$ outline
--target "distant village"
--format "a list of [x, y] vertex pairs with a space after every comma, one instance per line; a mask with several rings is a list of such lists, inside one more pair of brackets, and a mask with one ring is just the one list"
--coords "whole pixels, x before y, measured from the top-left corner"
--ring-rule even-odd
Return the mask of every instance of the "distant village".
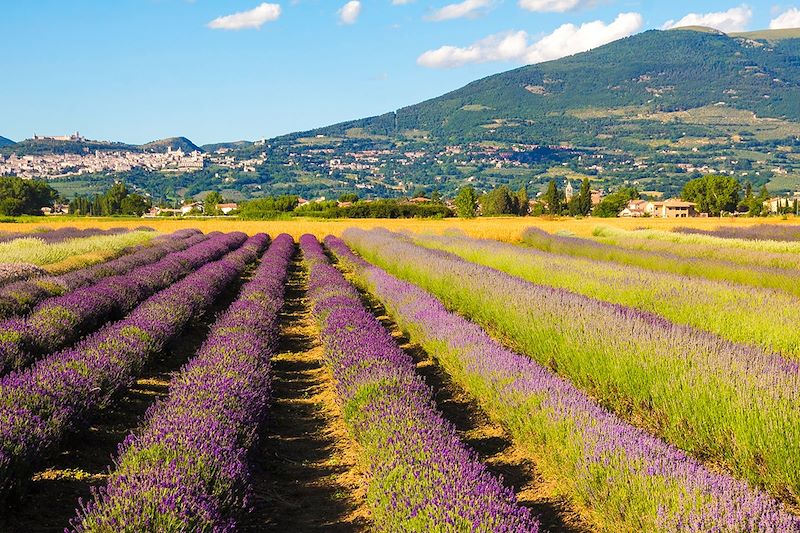
[[[300, 149], [296, 144], [281, 155], [280, 164], [298, 171], [334, 179], [336, 183], [370, 191], [370, 195], [376, 197], [389, 191], [410, 196], [418, 187], [409, 168], [449, 165], [456, 168], [489, 168], [498, 171], [523, 173], [528, 169], [534, 171], [526, 155], [539, 150], [549, 150], [572, 155], [580, 173], [601, 176], [623, 175], [627, 172], [644, 172], [664, 170], [650, 168], [649, 163], [635, 159], [609, 157], [605, 154], [580, 153], [570, 146], [543, 146], [536, 144], [518, 144], [510, 147], [479, 143], [441, 146], [431, 151], [417, 149], [404, 151], [387, 149], [340, 150], [328, 147], [314, 148], [313, 141], [327, 141], [324, 136], [317, 135], [310, 145]], [[256, 173], [267, 161], [274, 163], [272, 147], [262, 140], [253, 145], [260, 148], [246, 158], [231, 148], [220, 147], [212, 152], [193, 151], [187, 152], [167, 146], [166, 150], [128, 149], [84, 150], [84, 153], [52, 153], [21, 155], [0, 155], [0, 176], [14, 176], [30, 179], [56, 179], [95, 174], [128, 172], [136, 169], [167, 173], [191, 173], [209, 169], [230, 169], [246, 173]], [[648, 217], [677, 218], [707, 216], [697, 210], [697, 204], [676, 198], [662, 199], [659, 191], [643, 191], [644, 199], [631, 200], [617, 215], [621, 217]], [[155, 207], [144, 216], [184, 216], [202, 214], [202, 203], [188, 199], [181, 207]], [[790, 195], [772, 197], [763, 203], [770, 213], [782, 213], [800, 202], [800, 192]], [[674, 166], [684, 173], [736, 175], [733, 171], [679, 162]], [[77, 132], [66, 136], [33, 136], [34, 141], [60, 141], [87, 142], [85, 138]], [[567, 202], [576, 193], [571, 180], [554, 172], [553, 179], [561, 181]], [[598, 206], [606, 192], [598, 188], [591, 191], [592, 206]], [[221, 204], [216, 211], [227, 215], [238, 210], [237, 204]], [[65, 214], [65, 206], [44, 209], [46, 214]], [[623, 184], [635, 187], [640, 185], [636, 180], [625, 180]], [[531, 201], [531, 213], [539, 201], [539, 193]], [[474, 176], [464, 178], [464, 184], [477, 183]], [[300, 205], [325, 199], [307, 200], [300, 198]], [[566, 167], [567, 163], [553, 163], [554, 168]], [[774, 173], [781, 173], [783, 169], [773, 168]], [[227, 184], [236, 178], [226, 177]], [[539, 175], [532, 178], [552, 178]]]
[[[165, 172], [195, 172], [212, 165], [219, 167], [235, 169], [245, 172], [255, 172], [255, 167], [263, 163], [264, 155], [254, 159], [240, 160], [222, 150], [214, 153], [206, 153], [198, 151], [186, 152], [168, 147], [166, 151], [106, 150], [87, 151], [82, 154], [43, 154], [19, 156], [13, 153], [7, 156], [0, 155], [0, 176], [16, 176], [26, 178], [36, 178], [51, 179], [108, 172], [125, 172], [137, 169]], [[33, 140], [68, 141], [86, 141], [78, 132], [65, 136], [44, 136], [34, 135]]]

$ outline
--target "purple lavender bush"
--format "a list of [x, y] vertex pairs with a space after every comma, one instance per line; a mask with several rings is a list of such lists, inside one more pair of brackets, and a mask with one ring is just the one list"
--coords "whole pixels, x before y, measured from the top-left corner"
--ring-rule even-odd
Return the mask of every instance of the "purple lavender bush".
[[309, 295], [315, 316], [320, 323], [326, 363], [333, 372], [345, 420], [361, 451], [371, 476], [367, 497], [376, 529], [382, 531], [535, 532], [540, 527], [528, 510], [517, 503], [514, 493], [488, 472], [472, 451], [461, 443], [454, 429], [436, 409], [432, 399], [432, 392], [417, 373], [413, 359], [400, 349], [390, 334], [362, 304], [358, 293], [328, 261], [318, 241], [312, 235], [304, 235], [300, 241], [306, 263], [309, 269]]
[[172, 381], [168, 398], [150, 407], [141, 430], [128, 436], [120, 446], [116, 467], [105, 487], [95, 493], [92, 501], [82, 506], [72, 525], [75, 532], [123, 530], [128, 531], [226, 531], [234, 529], [236, 513], [248, 508], [248, 473], [247, 454], [256, 441], [257, 429], [267, 411], [270, 389], [270, 359], [276, 347], [279, 312], [282, 306], [288, 264], [294, 250], [294, 241], [284, 233], [275, 239], [251, 280], [243, 286], [239, 298], [218, 318], [197, 354]]

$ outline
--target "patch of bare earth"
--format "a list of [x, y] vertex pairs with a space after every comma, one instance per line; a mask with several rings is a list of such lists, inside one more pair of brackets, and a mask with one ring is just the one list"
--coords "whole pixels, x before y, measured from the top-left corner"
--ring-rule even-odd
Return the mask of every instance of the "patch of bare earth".
[[355, 443], [347, 433], [336, 398], [333, 376], [322, 362], [323, 351], [306, 296], [307, 274], [296, 256], [291, 266], [284, 308], [281, 315], [281, 329], [278, 352], [272, 361], [272, 401], [259, 448], [254, 455], [254, 511], [239, 524], [242, 531], [303, 532], [310, 531], [350, 532], [368, 530], [370, 522], [365, 500], [367, 477], [358, 465]]

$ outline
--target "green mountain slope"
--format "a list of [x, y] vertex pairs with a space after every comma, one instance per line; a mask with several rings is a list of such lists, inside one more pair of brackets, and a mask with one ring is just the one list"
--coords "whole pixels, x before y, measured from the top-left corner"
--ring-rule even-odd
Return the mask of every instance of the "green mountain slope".
[[225, 142], [207, 144], [200, 146], [201, 150], [207, 152], [214, 152], [220, 149], [225, 149], [234, 150], [248, 147], [253, 145], [252, 141], [239, 140], [241, 141]]
[[10, 146], [16, 143], [15, 142], [5, 137], [1, 136], [0, 137], [0, 147], [9, 146]]
[[320, 132], [340, 133], [356, 126], [374, 134], [401, 134], [407, 130], [423, 130], [437, 137], [454, 141], [487, 140], [521, 141], [533, 137], [545, 142], [595, 144], [591, 139], [611, 128], [622, 119], [648, 119], [651, 114], [683, 111], [717, 104], [754, 113], [758, 116], [800, 121], [800, 39], [790, 32], [776, 33], [758, 32], [737, 37], [705, 31], [657, 31], [653, 30], [611, 43], [591, 51], [549, 62], [527, 66], [485, 78], [437, 98], [400, 109], [395, 113], [323, 128]]

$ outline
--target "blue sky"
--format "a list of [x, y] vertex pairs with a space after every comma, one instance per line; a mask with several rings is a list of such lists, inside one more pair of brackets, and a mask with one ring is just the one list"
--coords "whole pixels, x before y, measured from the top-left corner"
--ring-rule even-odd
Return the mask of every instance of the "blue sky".
[[3, 0], [0, 12], [0, 40], [3, 50], [0, 84], [0, 134], [17, 141], [38, 134], [62, 134], [77, 130], [88, 137], [137, 143], [183, 134], [199, 144], [242, 139], [257, 139], [390, 111], [443, 93], [486, 75], [567, 54], [636, 32], [683, 22], [705, 23], [726, 30], [800, 26], [800, 3], [710, 1], [556, 0], [302, 0], [192, 0]]

